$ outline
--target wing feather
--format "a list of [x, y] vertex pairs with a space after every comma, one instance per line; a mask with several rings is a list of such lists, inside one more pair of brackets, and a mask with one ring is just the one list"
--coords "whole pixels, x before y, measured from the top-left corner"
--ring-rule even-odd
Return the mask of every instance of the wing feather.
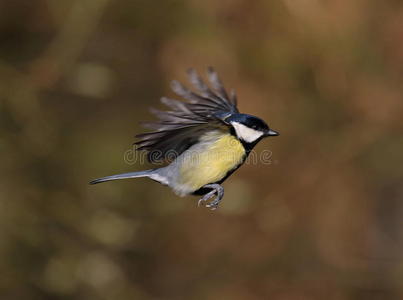
[[147, 156], [150, 162], [156, 163], [167, 158], [168, 154], [172, 154], [179, 155], [194, 144], [198, 142], [199, 138], [205, 133], [212, 130], [228, 130], [228, 126], [225, 123], [224, 118], [234, 113], [238, 113], [236, 97], [232, 90], [229, 96], [217, 74], [213, 68], [209, 67], [207, 73], [211, 88], [207, 85], [194, 69], [188, 69], [189, 82], [194, 86], [195, 91], [190, 90], [176, 80], [172, 81], [171, 86], [174, 93], [184, 99], [183, 101], [164, 97], [159, 100], [171, 110], [165, 111], [151, 109], [151, 112], [159, 119], [156, 121], [142, 123], [144, 127], [153, 131], [137, 135], [138, 141], [134, 143], [137, 145], [137, 150], [144, 150], [148, 152]]
[[211, 67], [210, 66], [207, 70], [209, 80], [212, 86], [217, 92], [217, 93], [221, 98], [226, 99], [230, 99], [218, 75], [215, 70]]

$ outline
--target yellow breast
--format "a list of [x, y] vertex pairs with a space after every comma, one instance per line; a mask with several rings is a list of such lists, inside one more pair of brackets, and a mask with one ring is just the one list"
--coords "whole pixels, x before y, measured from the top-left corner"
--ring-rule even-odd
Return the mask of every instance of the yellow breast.
[[194, 191], [209, 183], [213, 183], [219, 181], [225, 177], [227, 173], [241, 164], [245, 157], [246, 152], [241, 142], [230, 134], [216, 131], [204, 136], [197, 147], [191, 147], [187, 152], [179, 171], [180, 173], [180, 179], [178, 183], [192, 188]]

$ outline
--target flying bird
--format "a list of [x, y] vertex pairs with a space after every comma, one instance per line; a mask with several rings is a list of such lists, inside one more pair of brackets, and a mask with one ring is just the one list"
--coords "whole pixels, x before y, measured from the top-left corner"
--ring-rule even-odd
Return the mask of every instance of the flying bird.
[[194, 86], [194, 92], [175, 80], [170, 84], [174, 93], [181, 97], [182, 101], [162, 97], [161, 102], [168, 107], [169, 111], [162, 111], [154, 109], [150, 111], [158, 117], [158, 121], [143, 123], [148, 128], [153, 131], [137, 135], [137, 150], [146, 150], [148, 160], [152, 163], [156, 163], [169, 160], [167, 166], [143, 171], [127, 173], [100, 178], [89, 182], [93, 184], [120, 179], [146, 177], [168, 186], [179, 196], [194, 195], [201, 195], [197, 205], [203, 204], [213, 210], [219, 207], [220, 202], [224, 195], [224, 189], [221, 185], [229, 176], [243, 164], [253, 147], [261, 140], [266, 137], [280, 135], [273, 130], [261, 119], [253, 115], [243, 114], [238, 111], [235, 91], [227, 92], [214, 69], [209, 67], [207, 71], [210, 86], [207, 85], [194, 69], [188, 69], [189, 82]]

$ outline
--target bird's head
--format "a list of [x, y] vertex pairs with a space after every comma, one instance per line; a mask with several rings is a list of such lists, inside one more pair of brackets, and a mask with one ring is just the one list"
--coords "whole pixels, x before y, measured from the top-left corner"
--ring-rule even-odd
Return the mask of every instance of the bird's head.
[[258, 141], [263, 137], [276, 136], [280, 134], [273, 130], [261, 119], [257, 117], [251, 115], [245, 114], [233, 114], [225, 119], [225, 122], [229, 124], [233, 127], [235, 133], [238, 138], [239, 139], [247, 143], [254, 143]]

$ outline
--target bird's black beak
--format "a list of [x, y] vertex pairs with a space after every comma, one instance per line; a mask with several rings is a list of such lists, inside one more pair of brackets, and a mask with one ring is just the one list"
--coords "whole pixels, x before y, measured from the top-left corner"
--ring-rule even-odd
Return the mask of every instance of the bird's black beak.
[[270, 129], [268, 130], [267, 130], [264, 136], [268, 137], [269, 136], [278, 136], [279, 134], [279, 133], [271, 129]]

